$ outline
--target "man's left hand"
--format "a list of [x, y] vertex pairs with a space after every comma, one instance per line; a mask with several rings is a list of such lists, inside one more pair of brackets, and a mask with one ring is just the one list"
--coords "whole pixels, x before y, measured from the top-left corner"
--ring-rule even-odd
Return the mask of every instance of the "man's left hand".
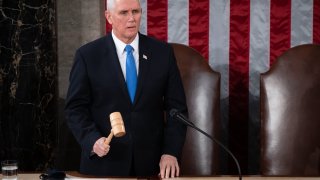
[[177, 158], [171, 155], [165, 154], [161, 156], [161, 159], [159, 164], [160, 168], [160, 174], [161, 178], [169, 178], [178, 177], [180, 172], [179, 164], [178, 163]]

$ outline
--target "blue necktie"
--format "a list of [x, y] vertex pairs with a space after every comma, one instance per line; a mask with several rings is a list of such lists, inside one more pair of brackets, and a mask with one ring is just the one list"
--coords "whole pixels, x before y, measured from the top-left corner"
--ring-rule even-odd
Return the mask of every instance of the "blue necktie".
[[132, 52], [133, 49], [132, 46], [128, 45], [126, 45], [125, 49], [127, 53], [126, 62], [126, 82], [130, 97], [132, 103], [134, 101], [135, 91], [136, 93], [137, 79], [137, 72], [135, 64], [135, 61]]

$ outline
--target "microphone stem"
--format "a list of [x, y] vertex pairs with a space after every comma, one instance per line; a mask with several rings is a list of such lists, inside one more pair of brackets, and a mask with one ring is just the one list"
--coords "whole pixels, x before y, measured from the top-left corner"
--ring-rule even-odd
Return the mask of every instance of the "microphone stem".
[[235, 162], [236, 163], [239, 175], [239, 180], [242, 180], [241, 169], [238, 161], [230, 150], [227, 149], [222, 143], [215, 139], [205, 132], [200, 129], [194, 125], [191, 125], [189, 124], [191, 127], [197, 130], [206, 136], [219, 145], [232, 157]]

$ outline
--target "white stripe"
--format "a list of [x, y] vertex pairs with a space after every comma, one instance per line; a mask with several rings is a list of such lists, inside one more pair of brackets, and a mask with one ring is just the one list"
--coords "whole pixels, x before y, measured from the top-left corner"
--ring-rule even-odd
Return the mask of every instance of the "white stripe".
[[168, 0], [168, 42], [173, 42], [180, 43], [188, 45], [189, 43], [188, 39], [189, 35], [189, 1], [181, 0]]
[[229, 97], [229, 38], [229, 31], [230, 27], [229, 23], [230, 15], [230, 0], [224, 0], [222, 1], [210, 1], [210, 7], [209, 33], [209, 65], [216, 71], [221, 72], [221, 99]]
[[260, 73], [267, 71], [269, 67], [269, 62], [270, 30], [270, 0], [250, 0], [250, 38], [249, 61], [249, 109], [248, 138], [248, 164], [251, 164], [248, 168], [248, 172], [259, 172], [259, 159], [258, 159], [260, 151], [259, 147], [260, 144], [258, 139], [260, 131], [260, 107], [259, 103], [260, 101]]
[[140, 4], [142, 9], [142, 14], [140, 26], [140, 33], [147, 35], [147, 0], [140, 0]]
[[270, 35], [270, 0], [255, 0], [250, 2], [250, 41], [249, 64], [249, 90], [251, 95], [259, 97], [260, 91], [259, 89], [260, 73], [267, 71], [269, 67], [269, 59]]
[[312, 43], [313, 17], [313, 0], [292, 0], [291, 5], [291, 47], [296, 46], [301, 44]]
[[[209, 47], [208, 62], [212, 69], [220, 73], [221, 77], [220, 82], [220, 116], [221, 122], [220, 126], [221, 132], [221, 142], [226, 145], [228, 144], [229, 134], [229, 97], [229, 55], [230, 19], [230, 0], [222, 0], [220, 1], [216, 0], [210, 0], [209, 3]], [[220, 165], [222, 169], [227, 169], [228, 165], [226, 159], [226, 154], [223, 153], [221, 154], [223, 161]]]

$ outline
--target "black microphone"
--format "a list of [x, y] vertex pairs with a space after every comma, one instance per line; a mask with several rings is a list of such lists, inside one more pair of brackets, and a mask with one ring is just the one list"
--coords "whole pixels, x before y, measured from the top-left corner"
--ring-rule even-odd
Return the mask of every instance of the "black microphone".
[[180, 112], [176, 109], [171, 109], [170, 112], [169, 111], [171, 117], [178, 120], [182, 122], [186, 125], [198, 131], [203, 134], [210, 139], [216, 143], [220, 146], [232, 157], [235, 162], [237, 166], [239, 176], [239, 180], [242, 180], [241, 169], [238, 161], [231, 151], [227, 148], [220, 142], [202, 130], [200, 129], [196, 126], [190, 121], [189, 121], [187, 117], [185, 116]]

